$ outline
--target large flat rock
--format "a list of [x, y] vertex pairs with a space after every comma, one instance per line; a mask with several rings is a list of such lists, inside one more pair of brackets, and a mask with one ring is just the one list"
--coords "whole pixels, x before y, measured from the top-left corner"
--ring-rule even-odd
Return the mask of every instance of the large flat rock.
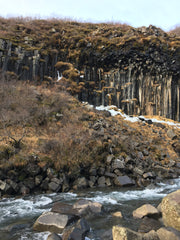
[[133, 180], [126, 175], [122, 176], [120, 176], [115, 178], [114, 180], [114, 184], [118, 186], [124, 187], [127, 186], [131, 186], [135, 185], [135, 184], [134, 180]]
[[33, 228], [34, 230], [42, 232], [45, 231], [53, 232], [57, 233], [61, 233], [66, 226], [70, 224], [70, 223], [74, 221], [74, 216], [66, 215], [61, 214], [52, 212], [45, 212], [37, 219], [33, 226]]

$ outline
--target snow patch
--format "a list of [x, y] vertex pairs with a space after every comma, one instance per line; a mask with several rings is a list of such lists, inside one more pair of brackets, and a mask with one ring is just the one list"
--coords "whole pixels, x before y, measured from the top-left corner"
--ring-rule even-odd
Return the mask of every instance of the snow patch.
[[136, 122], [140, 121], [140, 118], [142, 118], [146, 121], [147, 120], [151, 120], [152, 122], [168, 124], [168, 125], [173, 126], [179, 128], [180, 128], [180, 123], [175, 123], [171, 121], [169, 121], [159, 120], [154, 118], [150, 118], [148, 119], [143, 116], [135, 117], [128, 116], [127, 114], [123, 113], [121, 109], [119, 109], [115, 106], [113, 105], [109, 106], [105, 106], [101, 105], [101, 106], [96, 107], [96, 109], [101, 111], [105, 110], [110, 112], [112, 116], [120, 115], [121, 116], [125, 119], [124, 120], [132, 122]]

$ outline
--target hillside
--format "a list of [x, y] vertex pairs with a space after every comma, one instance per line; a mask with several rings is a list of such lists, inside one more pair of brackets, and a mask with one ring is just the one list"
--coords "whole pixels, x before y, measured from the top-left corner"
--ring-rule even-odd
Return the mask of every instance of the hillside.
[[[11, 194], [25, 194], [38, 192], [62, 192], [90, 187], [122, 186], [126, 183], [120, 182], [121, 177], [128, 179], [128, 185], [132, 186], [136, 185], [140, 187], [166, 179], [179, 177], [180, 172], [179, 167], [180, 145], [179, 141], [180, 131], [176, 121], [174, 126], [163, 123], [150, 121], [151, 116], [168, 121], [179, 120], [180, 113], [179, 108], [180, 57], [180, 38], [173, 33], [165, 33], [160, 29], [152, 26], [135, 29], [128, 25], [114, 24], [95, 24], [56, 20], [8, 19], [0, 18], [0, 137], [0, 195]], [[139, 116], [139, 121], [135, 122], [126, 121], [121, 115], [113, 116], [107, 111], [100, 111], [83, 101], [87, 102], [95, 106], [104, 105], [115, 105], [127, 114], [134, 115], [146, 114], [148, 121]]]
[[115, 180], [117, 176], [127, 176], [134, 181], [132, 185], [145, 186], [148, 184], [164, 179], [179, 177], [179, 156], [180, 152], [179, 137], [180, 129], [166, 124], [158, 123], [153, 123], [150, 121], [140, 121], [133, 123], [125, 120], [120, 115], [112, 117], [108, 111], [98, 111], [88, 105], [81, 103], [62, 89], [61, 85], [57, 83], [48, 87], [43, 85], [37, 86], [28, 83], [10, 79], [4, 75], [4, 79], [1, 77], [0, 108], [0, 134], [1, 138], [0, 145], [0, 184], [1, 194], [26, 194], [30, 192], [41, 191], [65, 191], [87, 187], [102, 186], [114, 186], [119, 185]]

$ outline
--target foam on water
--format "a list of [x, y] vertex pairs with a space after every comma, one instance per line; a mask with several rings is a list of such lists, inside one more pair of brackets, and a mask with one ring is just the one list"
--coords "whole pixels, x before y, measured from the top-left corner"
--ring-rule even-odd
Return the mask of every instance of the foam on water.
[[38, 195], [40, 196], [31, 197], [31, 199], [22, 199], [24, 198], [18, 199], [11, 198], [9, 199], [4, 199], [4, 200], [0, 202], [0, 210], [1, 208], [0, 215], [0, 223], [1, 223], [8, 220], [10, 217], [10, 219], [15, 218], [20, 218], [26, 216], [30, 216], [40, 214], [45, 210], [44, 206], [45, 206], [52, 202], [52, 200], [50, 197], [44, 196]]
[[43, 232], [37, 233], [27, 232], [25, 233], [21, 236], [19, 240], [46, 240], [48, 236], [50, 233], [51, 232]]
[[160, 199], [166, 196], [167, 194], [180, 188], [180, 178], [174, 180], [174, 183], [170, 185], [169, 183], [165, 184], [166, 183], [161, 183], [157, 185], [158, 186], [152, 188], [148, 187], [142, 190], [141, 189], [137, 190], [133, 190], [123, 191], [123, 189], [122, 189], [119, 191], [113, 191], [108, 193], [100, 192], [101, 191], [94, 192], [93, 196], [86, 198], [87, 199], [93, 201], [98, 202], [102, 204], [123, 204], [124, 201], [139, 200], [151, 200]]

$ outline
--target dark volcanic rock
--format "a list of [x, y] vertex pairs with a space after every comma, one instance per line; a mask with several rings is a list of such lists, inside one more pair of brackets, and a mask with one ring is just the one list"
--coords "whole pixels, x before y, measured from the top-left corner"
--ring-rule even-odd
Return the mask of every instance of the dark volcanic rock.
[[135, 185], [135, 184], [134, 180], [131, 179], [127, 176], [118, 176], [120, 177], [117, 177], [114, 179], [114, 183], [115, 185], [123, 187], [124, 186], [131, 186]]

